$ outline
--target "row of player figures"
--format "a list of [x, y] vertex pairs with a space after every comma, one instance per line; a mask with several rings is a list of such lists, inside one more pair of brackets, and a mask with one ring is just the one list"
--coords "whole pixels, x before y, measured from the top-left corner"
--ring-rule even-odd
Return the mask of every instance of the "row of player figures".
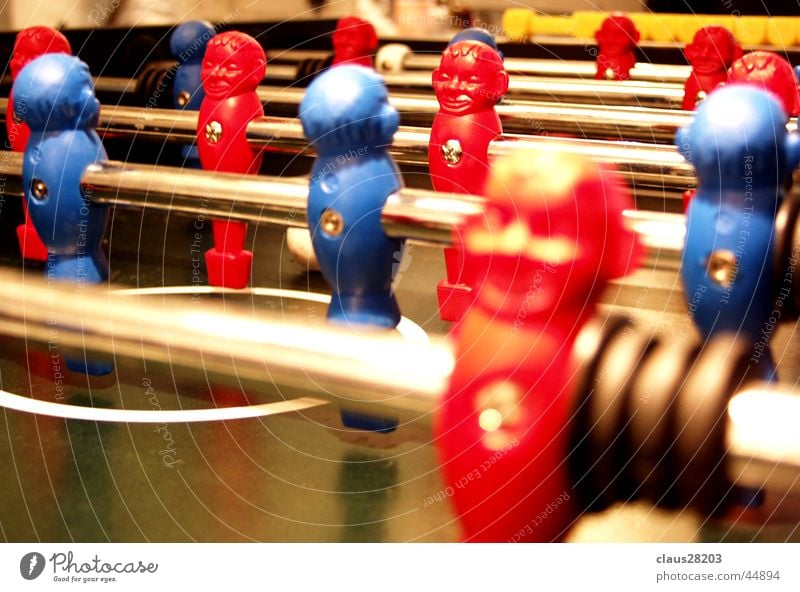
[[[465, 474], [459, 460], [465, 442], [474, 442], [478, 451], [463, 458], [464, 462], [488, 461], [514, 442], [513, 450], [499, 460], [495, 478], [527, 488], [536, 475], [510, 476], [541, 451], [559, 451], [560, 405], [569, 384], [568, 355], [582, 326], [595, 314], [598, 297], [608, 280], [628, 274], [639, 262], [642, 247], [622, 222], [622, 211], [630, 206], [629, 197], [610, 171], [582, 158], [555, 153], [524, 153], [489, 164], [486, 146], [501, 131], [493, 108], [508, 82], [497, 52], [482, 41], [458, 40], [444, 51], [441, 67], [434, 72], [434, 85], [443, 107], [431, 136], [432, 176], [453, 189], [486, 195], [485, 215], [467, 221], [458, 238], [475, 299], [458, 326], [456, 351], [461, 362], [453, 376], [450, 399], [438, 423], [451, 483]], [[783, 184], [799, 158], [796, 136], [785, 131], [786, 112], [772, 95], [747, 85], [731, 85], [714, 93], [702, 104], [692, 125], [677, 137], [681, 150], [696, 167], [700, 187], [689, 211], [683, 270], [686, 294], [704, 294], [693, 310], [703, 332], [737, 331], [755, 343], [770, 316], [775, 280], [770, 274], [776, 209], [783, 197]], [[401, 245], [384, 235], [379, 212], [386, 198], [402, 185], [401, 175], [386, 151], [399, 122], [380, 77], [368, 68], [344, 64], [321, 75], [311, 84], [301, 107], [302, 127], [319, 155], [311, 174], [308, 218], [320, 262], [334, 292], [329, 317], [337, 322], [393, 327], [400, 317], [391, 286], [394, 255]], [[107, 279], [107, 263], [100, 247], [108, 212], [86, 198], [79, 185], [85, 167], [106, 157], [94, 128], [99, 110], [88, 68], [75, 58], [58, 53], [34, 59], [16, 75], [13, 112], [31, 128], [22, 171], [30, 217], [43, 236], [49, 252], [47, 275], [64, 280], [93, 283]], [[205, 169], [253, 174], [261, 157], [246, 141], [245, 124], [263, 112], [255, 92], [266, 65], [263, 51], [254, 39], [233, 31], [212, 37], [200, 66], [206, 95], [200, 107], [198, 147]], [[470, 532], [502, 541], [531, 509], [522, 503], [500, 518], [487, 509], [469, 512], [476, 498], [486, 497], [495, 483], [488, 480], [463, 499], [456, 495]], [[229, 270], [242, 274], [244, 231], [240, 222], [215, 222], [215, 249], [209, 257], [209, 277], [215, 264], [224, 283]], [[552, 270], [530, 302], [530, 279], [543, 265]], [[112, 370], [107, 365], [72, 361], [73, 369], [98, 373]], [[762, 378], [773, 378], [771, 363], [766, 356], [757, 371]], [[543, 495], [563, 490], [561, 482], [548, 480]], [[550, 427], [528, 434], [532, 421]], [[453, 139], [461, 146], [461, 157], [453, 158]], [[485, 353], [498, 353], [489, 363]]]
[[[328, 114], [338, 108], [351, 109], [352, 105], [334, 93], [317, 99], [312, 91], [302, 107], [304, 127], [321, 156], [313, 172], [310, 214], [316, 249], [323, 254], [327, 280], [336, 287], [330, 317], [345, 322], [394, 327], [399, 320], [399, 310], [391, 293], [391, 272], [375, 275], [374, 270], [388, 268], [402, 245], [385, 239], [377, 216], [373, 215], [371, 227], [360, 221], [361, 228], [370, 228], [369, 239], [361, 245], [355, 244], [350, 226], [345, 229], [345, 220], [380, 209], [385, 198], [399, 187], [397, 179], [348, 199], [348, 206], [367, 210], [341, 213], [342, 196], [364, 181], [348, 179], [340, 163], [342, 150], [350, 150], [388, 144], [397, 126], [397, 118], [387, 115], [386, 132], [374, 139], [362, 138], [359, 144], [344, 136], [328, 147], [327, 140], [339, 133], [324, 126], [325, 135], [315, 129], [315, 112]], [[206, 169], [254, 175], [260, 166], [261, 152], [253, 150], [244, 136], [247, 123], [264, 112], [254, 92], [267, 66], [263, 51], [255, 40], [236, 32], [215, 36], [211, 27], [202, 23], [189, 23], [177, 29], [172, 45], [186, 66], [178, 72], [177, 98], [186, 109], [196, 104], [197, 89], [188, 94], [186, 88], [197, 84], [201, 72], [207, 96], [200, 102], [198, 148]], [[434, 89], [442, 107], [433, 124], [430, 148], [430, 163], [433, 185], [439, 191], [481, 194], [489, 168], [487, 147], [502, 131], [494, 106], [507, 89], [508, 79], [494, 46], [482, 31], [467, 31], [445, 51], [440, 67], [433, 73]], [[248, 283], [253, 256], [244, 249], [246, 224], [219, 220], [214, 222], [215, 246], [207, 255], [210, 284], [241, 288]], [[470, 302], [476, 271], [464, 265], [458, 248], [448, 251], [449, 278], [439, 286], [441, 306], [447, 318], [458, 320]], [[55, 264], [53, 273], [67, 277], [76, 273], [92, 282], [104, 277], [106, 264], [99, 246], [101, 234], [87, 245], [87, 252], [93, 253], [78, 271], [70, 259]], [[359, 266], [338, 265], [346, 236], [351, 236], [353, 258], [368, 251], [375, 254], [366, 274], [349, 272]], [[34, 47], [63, 47], [66, 42], [56, 33], [36, 30]], [[361, 34], [356, 36], [369, 42], [350, 52], [342, 63], [365, 59], [364, 52], [374, 48], [374, 38]], [[715, 266], [739, 271], [730, 261], [733, 244], [726, 249], [716, 249]], [[83, 162], [97, 161], [100, 153], [91, 145]], [[94, 108], [81, 110], [87, 117], [80, 125], [97, 119]], [[679, 143], [688, 159], [692, 157], [682, 134]], [[202, 60], [198, 59], [202, 43], [212, 40]], [[391, 167], [381, 171], [386, 179], [398, 177]], [[92, 220], [92, 229], [104, 227], [105, 219]], [[383, 244], [384, 249], [364, 249], [363, 244]], [[17, 110], [22, 118], [29, 110], [27, 102]], [[699, 320], [701, 327], [708, 333], [710, 325]], [[43, 191], [40, 185], [31, 189], [34, 193]], [[310, 100], [320, 102], [309, 109]], [[704, 258], [706, 269], [713, 264]], [[755, 325], [748, 332], [757, 333]], [[76, 177], [83, 171], [78, 167]]]

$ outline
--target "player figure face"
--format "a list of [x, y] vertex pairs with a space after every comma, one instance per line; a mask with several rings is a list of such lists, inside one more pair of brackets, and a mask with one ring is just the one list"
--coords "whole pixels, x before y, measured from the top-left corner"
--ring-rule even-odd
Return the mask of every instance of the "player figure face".
[[723, 31], [700, 30], [691, 45], [686, 47], [686, 56], [696, 74], [711, 74], [725, 71], [733, 60], [736, 59], [736, 47], [731, 37]]
[[225, 33], [216, 37], [209, 43], [203, 61], [201, 76], [206, 94], [210, 97], [216, 99], [223, 99], [254, 91], [257, 86], [263, 78], [265, 61], [262, 57], [264, 53], [259, 48], [251, 47], [251, 43], [246, 42], [237, 44], [231, 43], [222, 43], [225, 39]]
[[507, 90], [508, 78], [496, 53], [479, 42], [459, 42], [444, 52], [440, 66], [433, 72], [433, 84], [436, 96], [443, 112], [453, 115], [463, 115], [491, 109]]
[[639, 38], [639, 34], [632, 22], [626, 17], [609, 17], [604, 21], [596, 35], [596, 38], [601, 51], [606, 54], [617, 55], [632, 49], [638, 42]]
[[377, 39], [374, 30], [368, 22], [351, 22], [343, 20], [334, 32], [332, 38], [336, 65], [351, 62], [356, 63], [371, 55], [376, 47]]

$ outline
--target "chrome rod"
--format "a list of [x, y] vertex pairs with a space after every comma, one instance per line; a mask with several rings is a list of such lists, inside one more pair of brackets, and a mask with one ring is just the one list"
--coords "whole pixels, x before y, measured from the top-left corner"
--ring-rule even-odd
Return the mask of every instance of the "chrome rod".
[[[509, 80], [508, 99], [536, 101], [547, 103], [572, 103], [611, 106], [630, 106], [676, 110], [681, 109], [684, 92], [682, 84], [662, 83], [643, 81], [611, 81], [576, 78], [538, 77], [522, 77], [514, 76]], [[431, 72], [413, 71], [382, 74], [386, 85], [393, 93], [401, 89], [423, 92], [431, 91]], [[139, 81], [116, 78], [98, 77], [95, 81], [95, 89], [100, 92], [135, 92]], [[296, 67], [284, 64], [277, 64], [268, 68], [265, 80], [271, 84], [278, 83], [282, 86], [295, 82], [297, 77]], [[268, 86], [260, 86], [261, 92], [267, 92]]]
[[[596, 72], [596, 62], [590, 61], [520, 58], [507, 58], [503, 61], [508, 74], [515, 75], [594, 79]], [[684, 84], [692, 69], [688, 66], [665, 64], [637, 63], [630, 73], [631, 80], [663, 83]], [[440, 54], [431, 54], [409, 53], [402, 59], [402, 66], [404, 70], [422, 70], [431, 71], [438, 67], [441, 58]], [[377, 59], [376, 66], [380, 69], [382, 64]]]
[[[596, 72], [596, 62], [589, 60], [567, 60], [532, 58], [505, 58], [504, 65], [509, 74], [515, 75], [594, 79]], [[684, 83], [691, 71], [691, 66], [643, 62], [636, 64], [630, 73], [631, 80], [665, 83]], [[270, 50], [267, 55], [269, 64], [275, 62], [291, 64], [310, 59], [323, 60], [331, 56], [333, 52], [325, 51], [299, 50]], [[407, 51], [402, 60], [402, 69], [430, 71], [438, 67], [441, 57], [441, 52], [425, 53], [414, 52], [406, 45]], [[376, 53], [376, 67], [380, 73], [387, 71], [381, 61], [383, 46]], [[268, 65], [267, 74], [271, 73]]]
[[189, 297], [152, 298], [116, 294], [105, 286], [65, 284], [4, 270], [0, 271], [0, 294], [16, 293], [15, 302], [0, 308], [0, 333], [40, 343], [58, 342], [59, 347], [158, 363], [191, 376], [213, 379], [231, 379], [270, 389], [292, 397], [304, 394], [332, 401], [344, 408], [388, 410], [406, 420], [423, 418], [436, 410], [438, 397], [446, 388], [455, 361], [452, 351], [445, 339], [432, 337], [424, 343], [379, 330], [361, 333], [305, 322], [287, 322], [284, 318], [267, 316], [232, 304], [194, 301]]
[[[195, 169], [105, 161], [92, 164], [85, 170], [82, 180], [83, 191], [90, 200], [96, 203], [129, 208], [179, 212], [186, 214], [296, 227], [307, 227], [306, 211], [308, 191], [307, 180], [201, 171]], [[404, 188], [389, 197], [381, 215], [386, 235], [438, 245], [452, 245], [454, 229], [471, 216], [483, 213], [483, 198], [473, 196]], [[644, 244], [654, 250], [680, 257], [685, 231], [684, 215], [632, 210], [625, 212], [626, 224], [641, 237]], [[6, 183], [2, 188], [5, 195], [23, 195], [21, 176], [22, 155], [14, 152], [0, 152], [0, 179]]]
[[[506, 135], [489, 146], [490, 157], [497, 157], [519, 149], [557, 149], [571, 153], [584, 155], [615, 167], [621, 177], [629, 183], [635, 195], [655, 192], [661, 198], [680, 199], [685, 190], [693, 187], [695, 182], [693, 169], [673, 146], [631, 142], [619, 142], [539, 136]], [[197, 112], [127, 107], [102, 107], [98, 131], [106, 137], [147, 139], [151, 141], [192, 143], [195, 139]], [[312, 156], [315, 152], [305, 139], [300, 121], [293, 118], [262, 117], [250, 122], [247, 131], [248, 138], [253, 146], [269, 151]], [[403, 126], [395, 135], [389, 151], [399, 163], [427, 166], [429, 130]], [[0, 111], [5, 115], [7, 100], [0, 100]]]
[[[568, 134], [588, 138], [643, 141], [665, 143], [672, 143], [678, 129], [691, 123], [692, 113], [678, 110], [635, 107], [605, 107], [601, 109], [585, 104], [569, 104], [535, 101], [524, 101], [511, 99], [497, 105], [496, 110], [507, 133], [515, 133], [545, 135], [549, 133]], [[389, 101], [401, 114], [403, 122], [408, 125], [429, 126], [439, 109], [439, 104], [431, 94], [398, 91], [391, 94]], [[268, 109], [282, 108], [296, 115], [305, 92], [302, 88], [258, 87], [259, 99], [266, 104]]]
[[[185, 297], [144, 298], [116, 293], [107, 286], [76, 286], [0, 269], [0, 334], [46, 345], [56, 339], [60, 347], [130, 359], [142, 359], [159, 367], [166, 365], [175, 374], [201, 380], [236, 380], [238, 384], [258, 385], [284, 399], [307, 395], [333, 402], [343, 408], [395, 416], [405, 423], [418, 421], [430, 429], [448, 387], [457, 359], [448, 340], [435, 337], [424, 343], [408, 341], [393, 333], [380, 331], [359, 333], [329, 326], [316, 326], [261, 314], [226, 303], [195, 302]], [[725, 469], [731, 482], [781, 495], [800, 491], [800, 436], [795, 428], [800, 422], [800, 397], [783, 385], [752, 383], [733, 397], [727, 408], [726, 427], [727, 452]]]
[[[683, 85], [628, 81], [607, 81], [541, 77], [543, 78], [512, 78], [509, 85], [508, 97], [551, 102], [586, 103], [605, 106], [618, 105], [680, 109], [684, 94]], [[383, 75], [388, 88], [427, 89], [431, 88], [431, 78], [429, 73], [405, 72]]]

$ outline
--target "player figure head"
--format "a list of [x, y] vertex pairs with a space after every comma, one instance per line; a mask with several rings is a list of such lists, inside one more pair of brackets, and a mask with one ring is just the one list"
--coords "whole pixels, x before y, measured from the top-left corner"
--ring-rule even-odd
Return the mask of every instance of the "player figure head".
[[93, 82], [88, 66], [76, 57], [63, 54], [46, 54], [30, 62], [18, 75], [13, 88], [15, 113], [21, 119], [34, 131], [49, 131], [79, 129], [85, 129], [96, 126], [100, 105], [94, 94]]
[[492, 109], [498, 100], [504, 96], [508, 89], [509, 79], [501, 59], [495, 50], [480, 41], [464, 40], [447, 47], [443, 53], [439, 67], [434, 70], [432, 77], [433, 87], [442, 112], [452, 115], [464, 115]]
[[182, 63], [198, 63], [202, 61], [209, 41], [215, 34], [215, 29], [210, 23], [200, 20], [193, 20], [182, 23], [175, 28], [170, 38], [170, 48], [172, 55]]
[[41, 26], [35, 26], [23, 30], [18, 33], [15, 40], [10, 66], [12, 79], [16, 79], [20, 71], [32, 60], [47, 53], [58, 53], [71, 54], [72, 52], [69, 42], [63, 34], [49, 27]]
[[632, 20], [627, 16], [620, 14], [615, 14], [606, 18], [601, 25], [600, 29], [596, 32], [595, 37], [599, 47], [600, 52], [606, 55], [618, 55], [636, 48], [640, 38], [640, 34]]
[[764, 51], [755, 51], [747, 54], [735, 61], [729, 69], [729, 77], [731, 82], [742, 82], [752, 84], [770, 92], [780, 101], [787, 116], [795, 116], [800, 114], [800, 98], [798, 94], [798, 81], [794, 71], [788, 61], [775, 53]]
[[698, 30], [691, 43], [686, 46], [684, 52], [695, 73], [703, 75], [725, 72], [733, 62], [741, 57], [742, 53], [741, 47], [736, 41], [732, 33], [724, 27], [718, 26], [707, 26]]
[[365, 20], [357, 17], [344, 17], [339, 20], [332, 36], [332, 40], [334, 51], [333, 65], [350, 64], [371, 67], [373, 58], [378, 42], [377, 34], [372, 24]]
[[388, 92], [381, 76], [372, 69], [356, 65], [344, 65], [328, 70], [316, 78], [308, 88], [300, 106], [300, 117], [306, 138], [313, 143], [319, 154], [327, 156], [341, 154], [345, 158], [363, 156], [374, 148], [388, 146], [399, 124], [398, 112], [388, 103]]
[[201, 76], [206, 95], [217, 100], [236, 96], [254, 91], [264, 77], [266, 66], [266, 57], [264, 51], [255, 39], [241, 32], [229, 31], [214, 36], [208, 43], [203, 61]]

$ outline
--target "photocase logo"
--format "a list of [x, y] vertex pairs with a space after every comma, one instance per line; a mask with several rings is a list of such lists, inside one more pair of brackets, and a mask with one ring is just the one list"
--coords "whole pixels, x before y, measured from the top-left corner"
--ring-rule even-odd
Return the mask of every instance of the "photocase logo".
[[20, 572], [23, 578], [27, 580], [33, 580], [39, 577], [42, 573], [45, 567], [45, 559], [43, 555], [37, 552], [32, 552], [24, 555], [20, 562]]

